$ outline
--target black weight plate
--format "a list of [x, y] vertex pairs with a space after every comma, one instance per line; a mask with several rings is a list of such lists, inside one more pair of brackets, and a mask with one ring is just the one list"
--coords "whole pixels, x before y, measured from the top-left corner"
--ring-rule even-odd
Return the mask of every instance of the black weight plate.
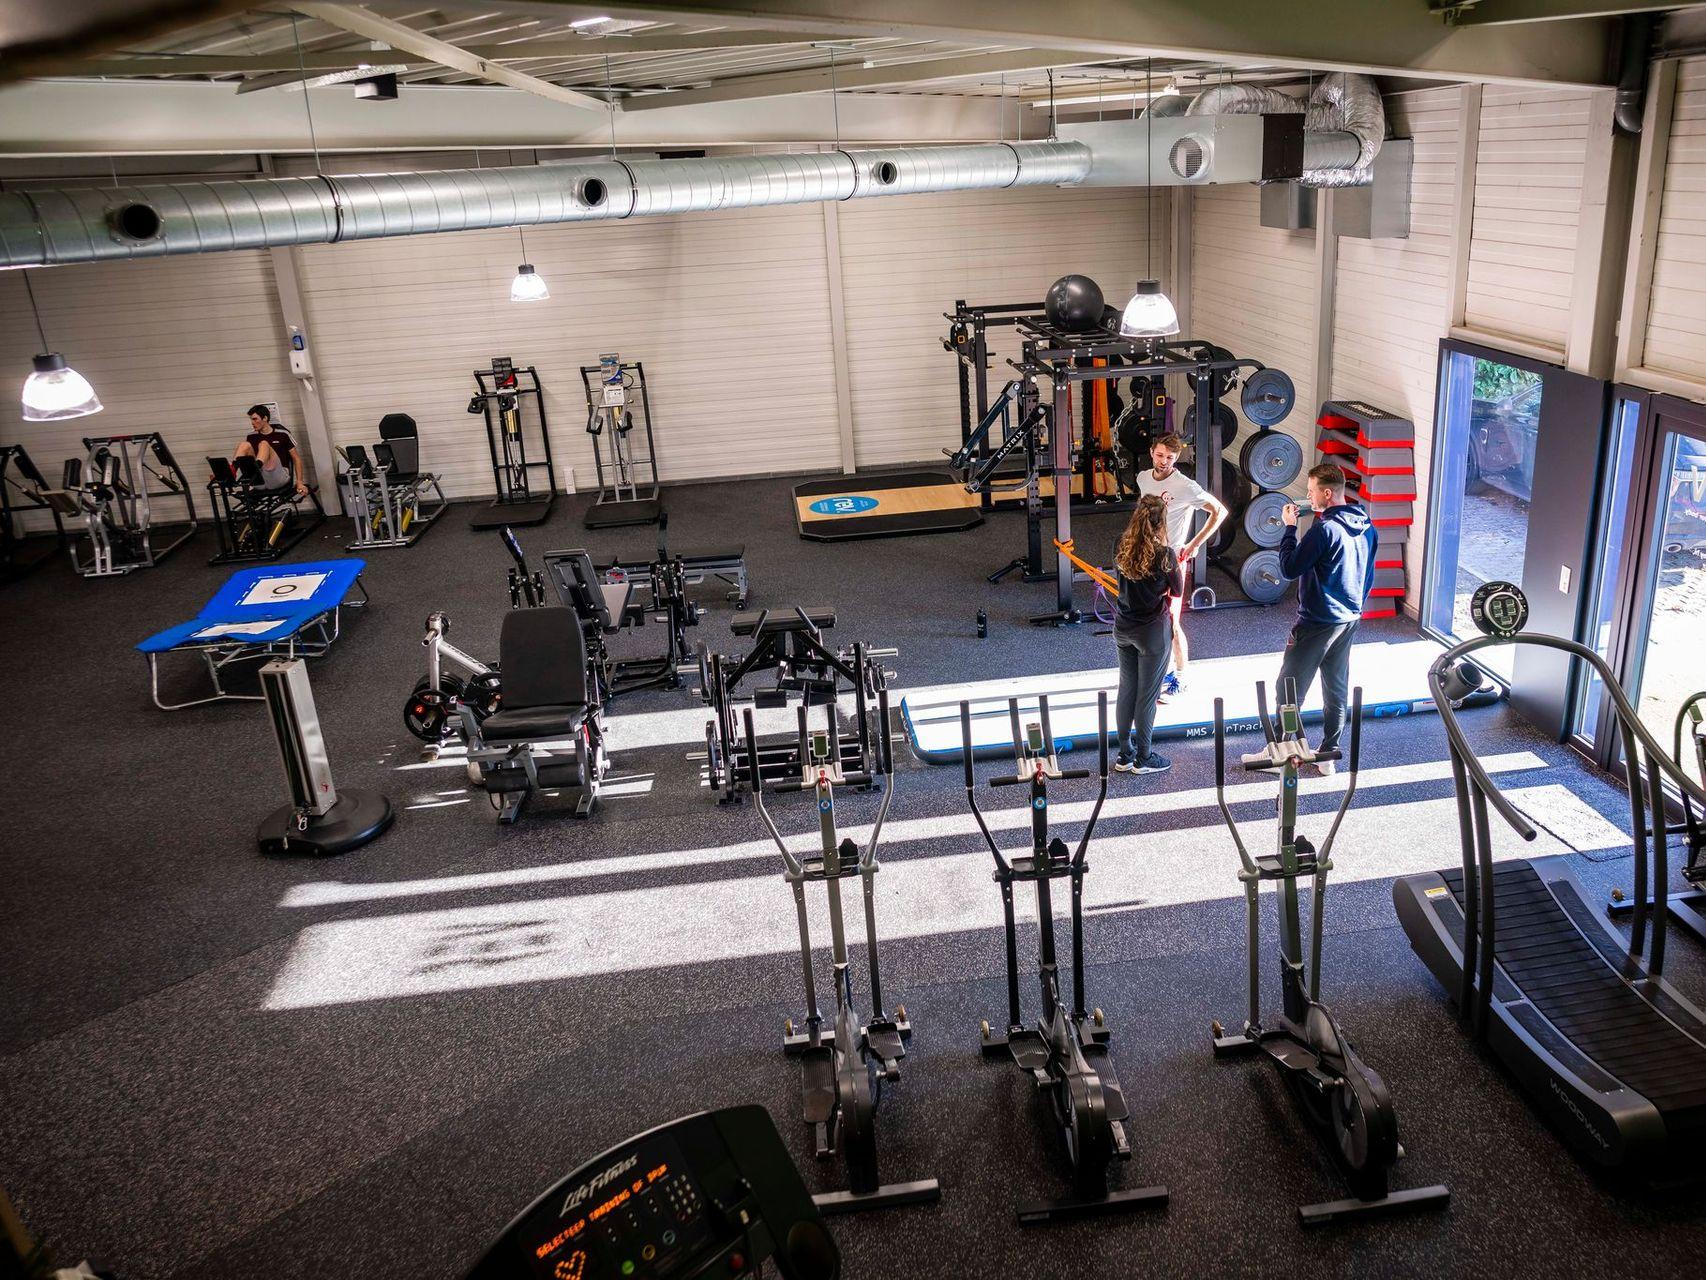
[[423, 689], [412, 694], [405, 706], [405, 724], [411, 735], [424, 742], [435, 743], [440, 741], [452, 711], [451, 701], [441, 690]]
[[[1216, 400], [1210, 407], [1211, 422], [1219, 429], [1220, 448], [1230, 447], [1236, 437], [1238, 426], [1237, 416], [1230, 407]], [[1197, 403], [1194, 399], [1186, 407], [1185, 413], [1177, 422], [1177, 432], [1190, 444], [1196, 444], [1197, 420]]]
[[494, 670], [482, 675], [476, 676], [469, 680], [463, 694], [463, 701], [472, 708], [477, 719], [483, 720], [498, 710], [501, 705], [501, 674]]
[[1249, 479], [1239, 467], [1222, 459], [1222, 488], [1221, 499], [1229, 509], [1231, 519], [1236, 519], [1241, 511], [1247, 507], [1252, 498], [1252, 489]]
[[1280, 489], [1292, 483], [1301, 472], [1304, 460], [1302, 446], [1290, 435], [1277, 431], [1261, 431], [1246, 440], [1240, 451], [1240, 464], [1256, 486], [1265, 489]]
[[[1223, 370], [1215, 372], [1212, 376], [1213, 388], [1213, 398], [1219, 400], [1230, 391], [1236, 378], [1236, 370]], [[1234, 353], [1224, 347], [1210, 346], [1209, 353], [1211, 358], [1217, 360], [1230, 360], [1235, 359]], [[1194, 394], [1198, 389], [1199, 376], [1194, 372], [1186, 372], [1185, 377]]]
[[1269, 367], [1256, 371], [1245, 379], [1241, 393], [1241, 406], [1246, 417], [1258, 427], [1272, 427], [1284, 420], [1292, 410], [1296, 397], [1295, 388], [1291, 378], [1281, 370]]
[[1239, 567], [1240, 586], [1247, 598], [1258, 604], [1273, 605], [1285, 596], [1291, 584], [1281, 573], [1279, 552], [1271, 549], [1260, 549], [1247, 556]]
[[1255, 497], [1243, 513], [1243, 527], [1250, 540], [1257, 548], [1270, 548], [1279, 546], [1284, 532], [1282, 510], [1292, 500], [1288, 495], [1278, 492], [1266, 492]]

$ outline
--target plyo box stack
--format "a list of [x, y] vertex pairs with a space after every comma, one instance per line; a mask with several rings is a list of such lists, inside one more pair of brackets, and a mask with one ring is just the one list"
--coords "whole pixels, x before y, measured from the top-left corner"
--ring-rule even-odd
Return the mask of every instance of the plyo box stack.
[[1413, 519], [1417, 488], [1414, 460], [1415, 430], [1412, 421], [1359, 400], [1325, 401], [1318, 417], [1317, 447], [1320, 461], [1338, 464], [1347, 474], [1349, 496], [1367, 509], [1378, 536], [1375, 584], [1365, 605], [1364, 618], [1394, 617], [1401, 609], [1408, 587], [1403, 553]]

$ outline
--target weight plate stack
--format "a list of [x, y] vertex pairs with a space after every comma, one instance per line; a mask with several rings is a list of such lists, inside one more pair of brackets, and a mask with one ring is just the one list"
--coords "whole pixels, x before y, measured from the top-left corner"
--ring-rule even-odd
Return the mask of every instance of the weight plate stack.
[[1244, 559], [1239, 568], [1240, 585], [1247, 598], [1258, 604], [1271, 605], [1280, 601], [1291, 587], [1291, 582], [1281, 573], [1279, 552], [1271, 549], [1258, 549]]
[[1294, 482], [1302, 471], [1304, 459], [1303, 448], [1295, 438], [1283, 432], [1265, 429], [1249, 437], [1240, 450], [1240, 465], [1255, 485], [1263, 489], [1281, 489]]
[[1258, 548], [1274, 548], [1279, 546], [1284, 532], [1283, 509], [1290, 501], [1289, 496], [1281, 492], [1265, 492], [1253, 499], [1243, 512], [1243, 528], [1250, 541]]

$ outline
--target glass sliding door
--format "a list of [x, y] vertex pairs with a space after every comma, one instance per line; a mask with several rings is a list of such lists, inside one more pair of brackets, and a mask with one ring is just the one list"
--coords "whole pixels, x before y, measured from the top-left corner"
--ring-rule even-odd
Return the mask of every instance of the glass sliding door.
[[[1586, 635], [1616, 671], [1647, 729], [1668, 747], [1680, 704], [1706, 686], [1706, 406], [1623, 388], [1613, 412], [1602, 501], [1603, 520], [1595, 538], [1602, 566], [1587, 600]], [[1597, 680], [1584, 681], [1573, 726], [1576, 744], [1598, 764], [1622, 772], [1621, 744], [1610, 734]]]
[[1647, 568], [1643, 610], [1630, 652], [1628, 684], [1644, 725], [1660, 742], [1669, 743], [1677, 710], [1688, 697], [1706, 687], [1706, 431], [1664, 430], [1657, 440], [1658, 460], [1654, 498], [1647, 528]]
[[[1620, 616], [1619, 602], [1627, 599], [1624, 567], [1630, 495], [1637, 484], [1637, 448], [1646, 396], [1624, 395], [1614, 402], [1593, 536], [1597, 566], [1588, 585], [1588, 602], [1583, 640], [1609, 662], [1616, 662], [1614, 639]], [[1601, 725], [1603, 687], [1596, 671], [1584, 668], [1572, 726], [1573, 740], [1592, 756], [1594, 742], [1604, 730]]]
[[[1422, 618], [1425, 628], [1442, 639], [1461, 640], [1477, 634], [1469, 616], [1469, 600], [1482, 583], [1498, 579], [1522, 585], [1544, 388], [1542, 366], [1515, 357], [1508, 363], [1447, 345], [1442, 352], [1429, 523], [1429, 552], [1422, 597]], [[1508, 682], [1511, 676], [1512, 649], [1487, 650], [1486, 666]]]

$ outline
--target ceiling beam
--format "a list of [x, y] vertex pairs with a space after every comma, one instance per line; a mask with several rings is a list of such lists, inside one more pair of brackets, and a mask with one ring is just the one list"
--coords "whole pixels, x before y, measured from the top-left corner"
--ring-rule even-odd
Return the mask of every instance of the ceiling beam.
[[[234, 94], [228, 84], [201, 81], [37, 80], [0, 90], [0, 157], [91, 156], [106, 176], [105, 156], [309, 153], [302, 100], [287, 93]], [[614, 120], [619, 148], [645, 151], [721, 146], [844, 144], [877, 146], [989, 140], [1002, 132], [997, 101], [966, 96], [853, 94], [832, 105], [828, 95], [795, 99], [784, 112], [767, 99], [617, 115]], [[311, 90], [316, 142], [328, 165], [339, 151], [364, 153], [340, 170], [371, 172], [387, 168], [386, 159], [365, 153], [407, 150], [538, 148], [583, 148], [609, 155], [611, 117], [568, 113], [552, 102], [508, 88], [421, 85], [405, 91], [407, 110], [379, 109], [340, 89]], [[1038, 136], [1048, 128], [1041, 112], [1025, 111], [1022, 136]], [[182, 172], [183, 161], [168, 161], [149, 171]], [[1011, 107], [1007, 108], [1006, 137], [1014, 137]], [[474, 163], [471, 156], [450, 163]]]
[[1089, 57], [1081, 51], [1046, 49], [1026, 49], [951, 58], [939, 58], [867, 68], [863, 67], [857, 53], [838, 55], [838, 64], [832, 73], [828, 66], [809, 70], [725, 78], [706, 88], [631, 96], [623, 101], [626, 111], [636, 111], [812, 93], [902, 86], [916, 82], [1039, 70], [1084, 64]]
[[[294, 49], [286, 48], [270, 53], [254, 55], [149, 54], [88, 60], [66, 59], [32, 69], [34, 76], [109, 77], [183, 75], [244, 75], [304, 69], [326, 71], [348, 69], [371, 53], [363, 48], [303, 51], [300, 66]], [[476, 43], [456, 46], [471, 56], [495, 62], [636, 56], [634, 55], [803, 44], [838, 38], [826, 33], [767, 33], [747, 31], [719, 32], [691, 35], [622, 37], [570, 37], [487, 44]], [[385, 60], [420, 67], [440, 65], [432, 59], [400, 54]]]
[[396, 49], [430, 59], [448, 68], [476, 76], [485, 81], [525, 91], [546, 99], [585, 110], [606, 114], [612, 109], [601, 100], [489, 61], [410, 27], [357, 6], [320, 3], [298, 3], [293, 6], [303, 14], [369, 39], [381, 41]]
[[1636, 13], [1677, 9], [1684, 6], [1677, 3], [1655, 4], [1648, 0], [1467, 0], [1431, 0], [1430, 7], [1449, 16], [1447, 20], [1457, 25], [1481, 26], [1563, 20], [1567, 19], [1616, 17]]
[[[960, 0], [861, 0], [856, 9], [842, 0], [700, 0], [690, 6], [679, 0], [612, 0], [606, 11], [617, 16], [667, 21], [744, 22], [774, 30], [810, 29], [847, 35], [928, 38], [1019, 47], [1056, 48], [1063, 44], [1107, 57], [1165, 57], [1239, 65], [1254, 62], [1405, 77], [1529, 85], [1609, 85], [1617, 23], [1605, 18], [1472, 28], [1448, 25], [1418, 0], [1374, 4], [1366, 0], [1146, 0], [983, 0], [973, 6]], [[505, 11], [561, 15], [564, 7], [552, 0], [505, 0]], [[444, 9], [466, 7], [474, 0], [439, 0]]]

